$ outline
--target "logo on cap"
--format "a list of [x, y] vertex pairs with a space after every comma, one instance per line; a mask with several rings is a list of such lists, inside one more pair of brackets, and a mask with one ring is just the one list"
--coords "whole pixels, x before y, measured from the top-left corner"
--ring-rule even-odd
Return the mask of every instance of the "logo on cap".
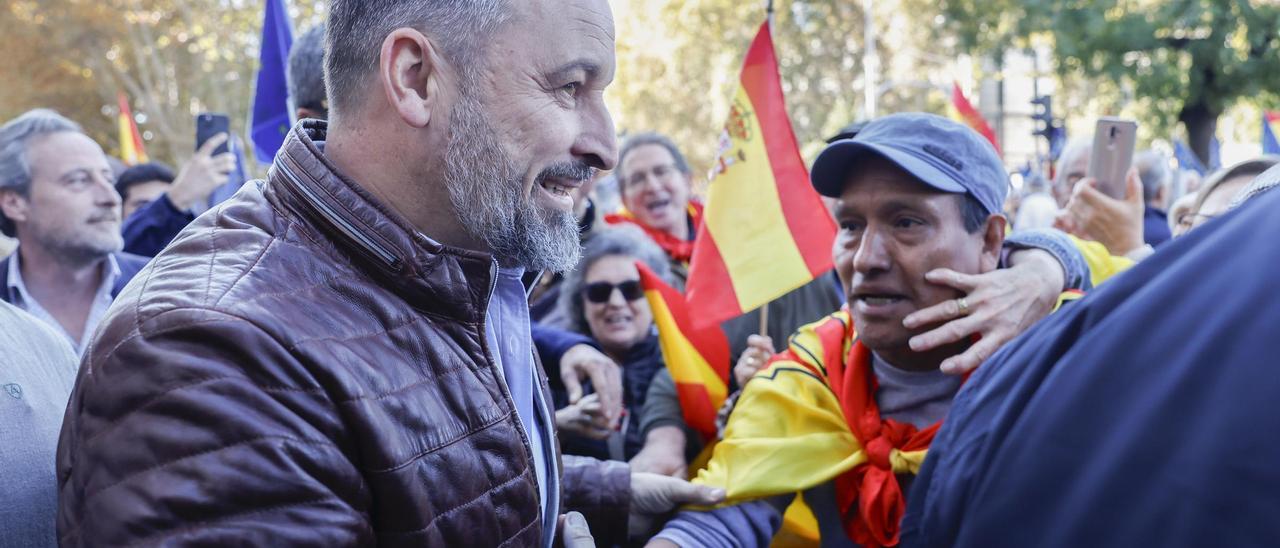
[[932, 144], [926, 144], [922, 147], [925, 152], [927, 152], [931, 154], [958, 171], [963, 170], [963, 164], [961, 161], [944, 149]]

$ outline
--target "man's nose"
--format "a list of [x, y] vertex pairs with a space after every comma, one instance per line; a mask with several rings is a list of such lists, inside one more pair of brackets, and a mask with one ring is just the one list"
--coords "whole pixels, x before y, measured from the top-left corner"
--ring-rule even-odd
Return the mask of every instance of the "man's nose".
[[861, 238], [853, 258], [853, 270], [864, 275], [875, 272], [888, 271], [891, 266], [888, 250], [884, 236], [877, 231], [867, 230]]
[[110, 207], [120, 206], [122, 203], [122, 199], [115, 187], [113, 181], [101, 174], [94, 174], [94, 197], [96, 202], [100, 205]]
[[618, 156], [618, 147], [612, 118], [601, 97], [595, 98], [592, 103], [581, 111], [581, 131], [573, 146], [572, 154], [592, 167], [602, 170], [611, 170], [616, 167]]

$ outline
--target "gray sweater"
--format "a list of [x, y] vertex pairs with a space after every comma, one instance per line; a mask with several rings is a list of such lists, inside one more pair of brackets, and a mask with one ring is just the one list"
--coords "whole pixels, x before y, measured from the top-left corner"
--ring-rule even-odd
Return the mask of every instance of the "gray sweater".
[[57, 490], [55, 472], [55, 453], [64, 412], [75, 378], [78, 360], [64, 337], [37, 319], [9, 304], [0, 301], [0, 491], [6, 498], [0, 506], [0, 545], [13, 548], [57, 546], [55, 524], [57, 505]]

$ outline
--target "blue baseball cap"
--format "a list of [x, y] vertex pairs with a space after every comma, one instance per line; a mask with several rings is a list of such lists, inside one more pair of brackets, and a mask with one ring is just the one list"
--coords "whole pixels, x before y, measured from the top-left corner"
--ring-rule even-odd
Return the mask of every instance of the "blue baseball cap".
[[840, 197], [850, 174], [869, 153], [882, 157], [907, 172], [926, 185], [941, 192], [972, 195], [989, 214], [1001, 212], [1009, 190], [1008, 174], [991, 144], [974, 130], [962, 124], [937, 115], [922, 113], [898, 113], [875, 119], [862, 128], [854, 138], [833, 141], [820, 153], [811, 170], [811, 182], [820, 194], [829, 197]]

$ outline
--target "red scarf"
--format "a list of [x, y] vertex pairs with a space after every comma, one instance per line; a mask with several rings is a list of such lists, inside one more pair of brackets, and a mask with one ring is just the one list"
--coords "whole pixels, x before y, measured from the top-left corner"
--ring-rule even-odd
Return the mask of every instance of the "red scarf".
[[844, 363], [837, 363], [828, 371], [830, 386], [835, 391], [848, 426], [866, 453], [868, 460], [835, 479], [836, 497], [846, 534], [853, 540], [865, 547], [896, 546], [899, 541], [901, 519], [905, 511], [905, 498], [889, 460], [892, 448], [907, 452], [927, 449], [941, 425], [940, 421], [921, 431], [912, 425], [881, 417], [874, 395], [879, 388], [871, 366], [871, 351], [855, 339]]
[[[605, 216], [606, 223], [613, 225], [624, 223], [630, 223], [639, 227], [656, 243], [661, 247], [671, 259], [683, 263], [688, 263], [691, 259], [694, 247], [694, 240], [683, 240], [667, 232], [649, 227], [634, 216], [631, 212], [624, 210], [618, 213], [609, 214]], [[690, 200], [687, 209], [692, 226], [691, 231], [696, 236], [702, 221], [703, 205]]]

